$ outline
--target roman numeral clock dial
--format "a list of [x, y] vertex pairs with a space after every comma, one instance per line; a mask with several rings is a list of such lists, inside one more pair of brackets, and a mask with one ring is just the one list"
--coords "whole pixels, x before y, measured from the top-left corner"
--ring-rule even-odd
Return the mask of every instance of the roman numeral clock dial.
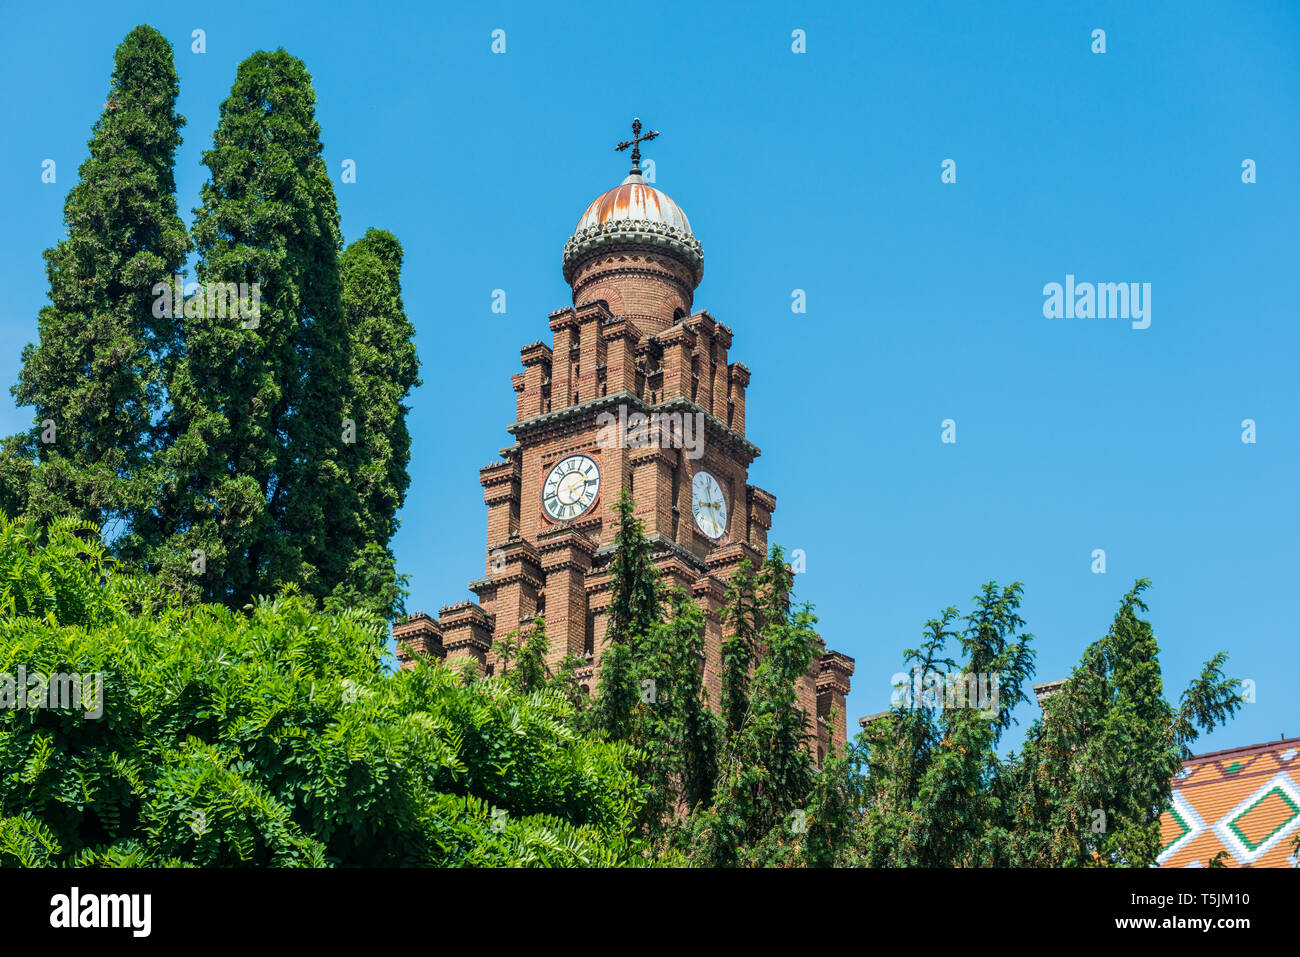
[[558, 462], [548, 473], [543, 486], [542, 495], [543, 509], [550, 518], [557, 521], [567, 521], [578, 517], [588, 510], [597, 497], [600, 486], [600, 473], [596, 462], [586, 455], [571, 455]]
[[727, 512], [725, 497], [721, 486], [717, 479], [708, 472], [700, 471], [694, 475], [692, 482], [692, 510], [697, 527], [708, 537], [713, 540], [720, 539], [726, 530]]

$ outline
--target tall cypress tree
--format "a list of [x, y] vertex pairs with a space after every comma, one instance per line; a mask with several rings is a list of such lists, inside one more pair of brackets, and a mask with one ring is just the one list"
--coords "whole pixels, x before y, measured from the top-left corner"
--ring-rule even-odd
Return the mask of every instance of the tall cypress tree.
[[[302, 62], [282, 50], [255, 53], [241, 64], [230, 96], [223, 102], [212, 149], [203, 155], [212, 177], [204, 186], [193, 232], [200, 258], [198, 276], [207, 300], [185, 303], [185, 360], [176, 364], [172, 380], [174, 444], [168, 455], [169, 476], [159, 517], [160, 531], [170, 539], [153, 553], [157, 569], [203, 597], [238, 605], [280, 583], [297, 583], [313, 594], [326, 595], [341, 581], [352, 558], [353, 542], [329, 540], [349, 497], [346, 471], [341, 464], [348, 369], [338, 273], [340, 237], [336, 199], [325, 166], [311, 78]], [[211, 293], [229, 283], [245, 283], [261, 295], [256, 317], [221, 309]]]
[[[795, 838], [806, 831], [807, 812], [812, 799], [815, 769], [809, 749], [805, 713], [799, 706], [796, 682], [809, 671], [816, 653], [815, 617], [807, 604], [795, 610], [791, 603], [793, 576], [779, 547], [774, 547], [754, 581], [739, 583], [738, 591], [749, 591], [752, 598], [737, 607], [750, 606], [757, 652], [753, 673], [743, 685], [723, 674], [732, 685], [728, 708], [742, 717], [737, 728], [728, 715], [712, 806], [694, 820], [696, 851], [702, 862], [715, 866], [789, 864], [799, 860]], [[736, 703], [743, 690], [747, 697], [742, 707]]]
[[[952, 607], [927, 625], [923, 648], [906, 654], [920, 672], [939, 676], [933, 688], [876, 720], [859, 736], [859, 749], [867, 758], [866, 777], [846, 781], [844, 788], [866, 812], [847, 832], [853, 845], [831, 854], [825, 847], [814, 849], [818, 861], [854, 859], [865, 866], [1151, 866], [1160, 852], [1160, 816], [1170, 800], [1171, 778], [1199, 733], [1227, 720], [1240, 706], [1238, 682], [1223, 675], [1224, 652], [1209, 660], [1175, 707], [1165, 700], [1156, 638], [1140, 596], [1149, 583], [1141, 579], [1123, 599], [1108, 633], [1088, 647], [1068, 681], [1043, 704], [1043, 716], [1028, 731], [1022, 753], [1001, 760], [996, 747], [1033, 674], [1032, 636], [1021, 631], [1019, 582], [999, 590], [992, 582], [983, 587], [964, 629], [954, 629], [959, 613]], [[999, 676], [999, 692], [992, 702], [950, 708], [941, 682], [979, 671]], [[950, 640], [958, 639], [967, 659], [960, 668], [942, 654]]]
[[651, 837], [679, 810], [694, 810], [707, 804], [712, 798], [717, 770], [718, 720], [707, 703], [704, 682], [705, 649], [703, 612], [687, 592], [677, 588], [668, 595], [669, 617], [654, 623], [636, 645], [635, 675], [643, 692], [634, 713], [632, 742], [641, 754], [635, 766], [641, 780], [650, 786], [651, 794], [644, 812]]
[[651, 794], [641, 812], [640, 827], [656, 847], [673, 838], [678, 815], [704, 806], [712, 796], [716, 778], [719, 723], [706, 700], [704, 684], [705, 647], [703, 611], [681, 588], [666, 594], [641, 522], [634, 517], [634, 503], [626, 489], [616, 505], [619, 525], [611, 564], [612, 574], [608, 644], [602, 658], [599, 693], [588, 716], [592, 724], [615, 740], [627, 742], [637, 750], [632, 766]]
[[1022, 755], [1006, 769], [1005, 804], [1012, 808], [1005, 853], [997, 862], [1020, 866], [1152, 866], [1160, 852], [1160, 817], [1171, 801], [1173, 776], [1200, 733], [1226, 723], [1242, 705], [1239, 681], [1224, 676], [1225, 651], [1212, 657], [1182, 694], [1177, 708], [1165, 700], [1157, 640], [1151, 623], [1139, 614], [1148, 610], [1141, 596], [1150, 583], [1141, 578], [1123, 598], [1108, 632], [1089, 646], [1063, 687], [1044, 702], [1043, 717], [1029, 729]]
[[756, 579], [750, 560], [744, 559], [728, 582], [721, 614], [722, 623], [728, 632], [722, 643], [722, 694], [721, 709], [725, 724], [725, 733], [728, 738], [738, 734], [747, 713], [749, 684], [758, 645], [757, 635], [761, 629]]
[[404, 312], [401, 294], [402, 246], [390, 232], [373, 228], [346, 248], [340, 260], [343, 312], [347, 328], [349, 372], [345, 417], [355, 424], [355, 442], [344, 446], [342, 463], [348, 477], [350, 496], [346, 507], [329, 516], [331, 540], [352, 543], [353, 559], [334, 595], [342, 602], [367, 605], [390, 619], [401, 612], [401, 591], [390, 543], [398, 528], [397, 515], [408, 487], [411, 438], [406, 425], [406, 398], [419, 383], [413, 326]]
[[638, 643], [660, 619], [662, 584], [651, 557], [651, 546], [645, 535], [643, 523], [634, 517], [634, 502], [625, 488], [616, 505], [619, 525], [611, 564], [612, 580], [607, 635], [608, 645], [602, 659], [598, 700], [590, 713], [593, 723], [616, 740], [627, 740], [632, 733], [634, 714], [641, 692], [637, 682], [636, 653]]
[[28, 515], [45, 524], [58, 515], [71, 514], [98, 524], [121, 546], [134, 540], [142, 515], [156, 499], [157, 479], [149, 464], [161, 438], [157, 424], [166, 401], [164, 362], [175, 346], [176, 327], [171, 317], [155, 313], [156, 283], [170, 284], [191, 246], [177, 211], [173, 167], [184, 118], [175, 112], [178, 84], [171, 46], [159, 32], [142, 24], [131, 31], [116, 50], [107, 101], [89, 142], [90, 156], [79, 168], [79, 181], [69, 192], [63, 208], [67, 237], [44, 254], [52, 303], [39, 312], [39, 343], [24, 348], [22, 371], [12, 392], [19, 404], [35, 406], [35, 425], [29, 432], [7, 439], [0, 471], [0, 509]]

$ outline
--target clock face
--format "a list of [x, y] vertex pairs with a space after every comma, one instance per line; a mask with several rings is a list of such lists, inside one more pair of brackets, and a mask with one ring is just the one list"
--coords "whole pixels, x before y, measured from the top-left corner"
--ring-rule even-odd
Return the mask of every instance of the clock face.
[[692, 483], [692, 509], [695, 521], [700, 530], [711, 539], [715, 540], [721, 537], [726, 530], [727, 512], [725, 497], [721, 485], [714, 476], [704, 471], [699, 471], [694, 476]]
[[542, 492], [542, 504], [547, 515], [558, 521], [566, 521], [576, 518], [588, 510], [597, 497], [600, 485], [600, 473], [596, 462], [588, 456], [577, 454], [564, 458], [551, 469], [545, 480]]

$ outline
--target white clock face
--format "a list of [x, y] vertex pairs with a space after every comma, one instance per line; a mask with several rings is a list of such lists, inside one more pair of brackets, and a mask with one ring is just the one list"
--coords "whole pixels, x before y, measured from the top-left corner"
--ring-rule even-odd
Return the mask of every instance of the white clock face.
[[587, 511], [596, 498], [600, 488], [600, 473], [596, 462], [586, 455], [571, 455], [558, 462], [550, 471], [545, 480], [542, 492], [542, 501], [545, 512], [554, 520], [567, 521], [575, 518]]
[[727, 512], [725, 497], [720, 483], [709, 472], [699, 471], [694, 476], [692, 483], [692, 509], [695, 521], [700, 530], [708, 537], [715, 540], [721, 537], [726, 530]]

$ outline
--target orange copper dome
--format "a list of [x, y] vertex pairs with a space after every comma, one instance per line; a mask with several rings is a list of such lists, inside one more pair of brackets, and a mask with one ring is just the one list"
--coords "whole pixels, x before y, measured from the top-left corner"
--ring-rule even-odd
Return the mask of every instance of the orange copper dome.
[[687, 235], [693, 235], [689, 221], [679, 206], [669, 197], [649, 184], [640, 174], [631, 174], [620, 185], [603, 193], [590, 204], [578, 222], [573, 232], [577, 233], [588, 227], [619, 221], [644, 221], [663, 224], [677, 228]]
[[572, 282], [578, 267], [593, 256], [601, 255], [612, 249], [654, 248], [671, 256], [687, 268], [692, 280], [691, 288], [698, 284], [703, 275], [703, 252], [685, 213], [670, 197], [649, 184], [638, 170], [634, 170], [621, 184], [603, 193], [588, 205], [564, 247], [563, 268], [566, 281]]

